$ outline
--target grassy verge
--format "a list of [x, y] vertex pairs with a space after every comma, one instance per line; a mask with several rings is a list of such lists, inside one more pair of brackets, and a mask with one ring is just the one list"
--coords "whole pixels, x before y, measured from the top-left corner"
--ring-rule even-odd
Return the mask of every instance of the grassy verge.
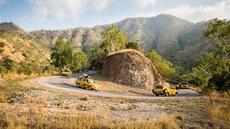
[[[139, 119], [135, 121], [122, 120], [118, 122], [114, 122], [109, 120], [102, 116], [98, 117], [98, 116], [92, 113], [78, 112], [76, 110], [72, 110], [71, 115], [64, 113], [56, 113], [51, 115], [47, 115], [48, 113], [43, 111], [43, 107], [36, 109], [30, 108], [26, 111], [22, 112], [20, 107], [19, 109], [19, 107], [12, 108], [12, 106], [2, 106], [4, 107], [0, 109], [0, 127], [3, 128], [10, 128], [15, 129], [15, 128], [44, 129], [52, 129], [56, 128], [61, 129], [99, 129], [103, 128], [105, 129], [109, 128], [114, 129], [131, 129], [135, 128], [140, 129], [146, 128], [144, 129], [150, 129], [154, 128], [159, 129], [163, 128], [168, 129], [175, 129], [179, 128], [174, 118], [163, 118], [163, 117], [159, 120], [153, 119], [145, 120]], [[17, 113], [11, 113], [12, 109], [13, 110], [17, 111]]]

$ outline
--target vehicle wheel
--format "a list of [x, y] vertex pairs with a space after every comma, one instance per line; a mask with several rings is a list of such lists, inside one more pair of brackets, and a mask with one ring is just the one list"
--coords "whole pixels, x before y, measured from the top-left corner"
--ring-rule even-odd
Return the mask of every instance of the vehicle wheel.
[[164, 93], [164, 95], [167, 96], [169, 96], [169, 94], [167, 90], [165, 88]]
[[159, 94], [154, 94], [157, 96], [159, 96]]
[[81, 84], [77, 83], [77, 87], [80, 87], [80, 85]]
[[92, 87], [88, 87], [89, 90], [92, 90]]
[[154, 89], [152, 89], [152, 93], [155, 94], [154, 91]]

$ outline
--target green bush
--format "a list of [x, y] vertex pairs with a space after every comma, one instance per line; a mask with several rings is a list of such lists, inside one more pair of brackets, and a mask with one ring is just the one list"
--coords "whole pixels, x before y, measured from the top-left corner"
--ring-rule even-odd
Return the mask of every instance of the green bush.
[[3, 51], [4, 53], [4, 49], [0, 48], [0, 55]]
[[32, 73], [32, 71], [29, 65], [25, 64], [22, 64], [21, 67], [20, 66], [17, 72], [19, 74], [31, 75]]
[[2, 48], [6, 45], [5, 44], [4, 42], [0, 42], [0, 48]]
[[164, 79], [172, 79], [170, 80], [177, 78], [178, 78], [178, 74], [175, 69], [171, 63], [159, 55], [156, 51], [153, 50], [149, 52], [146, 56], [153, 64], [156, 68], [157, 70]]
[[125, 45], [127, 49], [132, 49], [139, 50], [139, 47], [137, 42], [129, 42]]

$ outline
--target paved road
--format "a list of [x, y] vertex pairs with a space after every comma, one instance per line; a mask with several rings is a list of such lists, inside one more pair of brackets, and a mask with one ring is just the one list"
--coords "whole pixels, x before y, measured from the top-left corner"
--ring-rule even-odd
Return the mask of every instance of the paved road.
[[[74, 92], [85, 94], [93, 95], [97, 96], [108, 97], [120, 97], [124, 98], [143, 99], [165, 99], [174, 98], [172, 99], [179, 98], [185, 98], [196, 97], [200, 95], [196, 92], [192, 90], [188, 89], [182, 89], [177, 92], [179, 92], [177, 96], [172, 96], [168, 97], [162, 96], [155, 96], [152, 94], [142, 96], [140, 95], [128, 95], [119, 93], [114, 93], [102, 91], [93, 91], [79, 88], [75, 87], [77, 86], [73, 83], [80, 74], [74, 74], [72, 78], [68, 78], [64, 76], [55, 76], [39, 78], [36, 82], [40, 85], [43, 86], [60, 90]], [[91, 71], [90, 74], [92, 73]]]

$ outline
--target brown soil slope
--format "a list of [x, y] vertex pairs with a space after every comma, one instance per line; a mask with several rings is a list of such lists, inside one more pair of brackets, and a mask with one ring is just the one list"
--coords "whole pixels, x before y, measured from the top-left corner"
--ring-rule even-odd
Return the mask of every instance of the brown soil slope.
[[152, 89], [156, 83], [161, 82], [161, 77], [158, 73], [156, 69], [148, 59], [143, 55], [135, 50], [126, 49], [117, 52], [111, 55], [107, 56], [103, 65], [102, 74], [104, 76], [113, 81], [117, 82], [134, 87]]

